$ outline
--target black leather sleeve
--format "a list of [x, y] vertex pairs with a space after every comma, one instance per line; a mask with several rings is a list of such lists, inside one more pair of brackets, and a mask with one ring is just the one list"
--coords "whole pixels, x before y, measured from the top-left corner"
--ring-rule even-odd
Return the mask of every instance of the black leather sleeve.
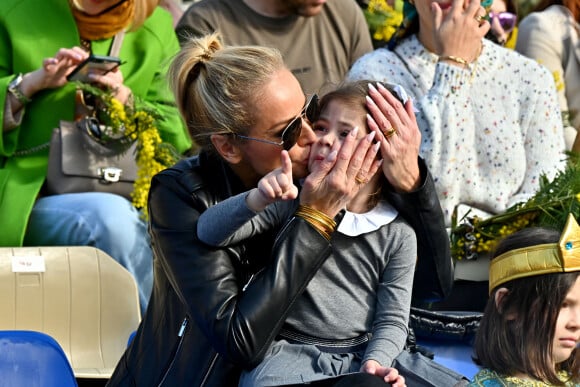
[[186, 306], [190, 316], [220, 354], [230, 361], [243, 367], [251, 367], [260, 362], [268, 346], [279, 330], [296, 298], [300, 295], [312, 277], [330, 254], [330, 243], [306, 222], [300, 218], [291, 218], [278, 235], [271, 253], [271, 263], [255, 275], [242, 292], [239, 265], [243, 251], [238, 248], [212, 248], [201, 243], [196, 236], [196, 222], [202, 207], [178, 178], [168, 173], [161, 173], [153, 179], [149, 197], [150, 230], [156, 260], [160, 263], [174, 289]]
[[386, 196], [389, 201], [410, 224], [416, 232], [418, 247], [418, 259], [414, 278], [413, 293], [413, 305], [440, 300], [448, 296], [453, 286], [454, 268], [450, 250], [450, 243], [446, 228], [443, 214], [432, 177], [424, 161], [419, 157], [419, 164], [421, 173], [422, 183], [418, 189], [409, 193], [399, 193], [387, 189]]

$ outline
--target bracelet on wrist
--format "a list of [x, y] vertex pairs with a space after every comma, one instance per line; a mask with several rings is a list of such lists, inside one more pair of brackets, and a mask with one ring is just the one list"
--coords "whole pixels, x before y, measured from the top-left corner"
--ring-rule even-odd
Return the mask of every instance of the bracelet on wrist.
[[317, 230], [320, 234], [324, 236], [327, 240], [331, 240], [331, 233], [335, 231], [337, 225], [335, 221], [331, 218], [322, 212], [311, 207], [304, 205], [299, 205], [295, 215], [301, 217]]
[[21, 84], [23, 80], [23, 75], [18, 73], [9, 84], [7, 89], [10, 94], [14, 97], [23, 105], [27, 104], [27, 103], [31, 102], [31, 99], [25, 95], [23, 93], [21, 89]]
[[439, 56], [438, 62], [439, 61], [449, 60], [462, 65], [466, 68], [469, 68], [470, 64], [466, 59], [457, 56], [449, 55], [442, 55], [444, 56]]

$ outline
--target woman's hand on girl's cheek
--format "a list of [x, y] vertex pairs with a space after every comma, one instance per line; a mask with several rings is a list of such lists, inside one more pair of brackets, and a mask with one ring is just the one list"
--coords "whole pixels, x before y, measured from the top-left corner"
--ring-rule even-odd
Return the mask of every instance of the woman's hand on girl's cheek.
[[365, 161], [370, 157], [368, 152], [374, 152], [374, 158], [379, 148], [373, 146], [373, 140], [375, 133], [368, 134], [359, 141], [357, 137], [359, 129], [355, 127], [341, 143], [336, 141], [326, 159], [313, 164], [312, 171], [304, 181], [300, 195], [300, 203], [306, 205], [323, 212], [330, 217], [336, 216], [358, 192], [360, 188], [355, 178], [362, 172], [365, 176], [359, 176], [366, 179], [367, 170], [362, 170], [367, 167]]
[[376, 139], [381, 143], [381, 154], [383, 159], [382, 168], [385, 176], [394, 189], [400, 192], [409, 192], [417, 188], [421, 181], [418, 159], [421, 136], [415, 117], [412, 101], [410, 99], [404, 107], [380, 82], [377, 86], [369, 85], [369, 92], [370, 98], [367, 98], [367, 107], [371, 113], [367, 118], [368, 127], [377, 133]]

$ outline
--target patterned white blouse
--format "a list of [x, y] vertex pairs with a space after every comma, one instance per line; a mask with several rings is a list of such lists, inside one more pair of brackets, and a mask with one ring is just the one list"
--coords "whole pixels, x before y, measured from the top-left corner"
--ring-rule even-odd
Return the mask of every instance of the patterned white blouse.
[[551, 180], [565, 165], [565, 147], [562, 123], [554, 81], [550, 72], [534, 61], [484, 39], [480, 58], [467, 69], [437, 61], [439, 56], [428, 51], [414, 35], [405, 39], [392, 51], [382, 48], [365, 55], [356, 62], [347, 76], [349, 80], [369, 80], [400, 84], [414, 100], [418, 108], [417, 119], [422, 133], [421, 154], [425, 159], [433, 175], [448, 227], [455, 206], [462, 204], [493, 214], [501, 213], [511, 206], [532, 196], [539, 186], [539, 178], [543, 173]]

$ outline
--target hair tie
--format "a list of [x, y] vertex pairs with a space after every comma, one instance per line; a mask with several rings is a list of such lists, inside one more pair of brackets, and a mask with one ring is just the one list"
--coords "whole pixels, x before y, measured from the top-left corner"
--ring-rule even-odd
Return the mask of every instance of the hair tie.
[[213, 53], [210, 49], [206, 49], [202, 55], [201, 56], [202, 59], [207, 61], [212, 59], [212, 55]]

